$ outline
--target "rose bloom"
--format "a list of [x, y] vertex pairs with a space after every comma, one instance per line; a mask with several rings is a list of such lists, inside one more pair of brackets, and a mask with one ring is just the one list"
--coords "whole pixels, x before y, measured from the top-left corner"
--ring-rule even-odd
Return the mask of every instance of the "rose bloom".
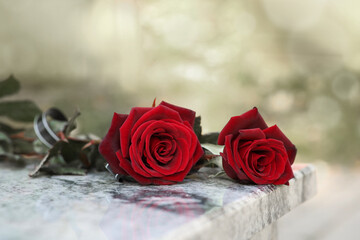
[[167, 185], [182, 181], [203, 154], [203, 150], [193, 129], [195, 118], [195, 112], [191, 110], [173, 105], [162, 101], [159, 106], [150, 108], [138, 107], [132, 108], [129, 115], [114, 113], [110, 129], [100, 145], [99, 150], [109, 164], [114, 174], [129, 175], [138, 182], [143, 185], [150, 184]]
[[218, 145], [225, 145], [222, 153], [224, 170], [228, 176], [242, 183], [269, 184], [287, 184], [290, 179], [294, 177], [291, 166], [294, 161], [297, 149], [286, 136], [281, 131], [276, 125], [269, 128], [256, 108], [253, 109], [239, 116], [232, 117], [220, 133], [218, 139]]

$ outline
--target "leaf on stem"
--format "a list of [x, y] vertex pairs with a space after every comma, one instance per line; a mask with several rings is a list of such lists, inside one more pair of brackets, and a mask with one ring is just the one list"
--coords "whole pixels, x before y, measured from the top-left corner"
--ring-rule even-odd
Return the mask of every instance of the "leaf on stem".
[[65, 136], [69, 136], [70, 132], [74, 130], [76, 127], [76, 123], [75, 121], [77, 117], [79, 117], [81, 113], [80, 113], [79, 109], [76, 109], [74, 114], [73, 115], [69, 120], [66, 125], [63, 132], [64, 132]]
[[7, 80], [0, 81], [0, 98], [5, 96], [10, 95], [17, 93], [20, 89], [20, 84], [16, 78], [12, 75], [11, 76], [6, 79]]
[[195, 119], [194, 125], [194, 129], [193, 127], [195, 133], [199, 140], [200, 142], [202, 134], [201, 120], [201, 116], [197, 116]]
[[39, 172], [42, 167], [53, 157], [59, 154], [62, 146], [64, 143], [63, 141], [59, 141], [52, 147], [41, 161], [37, 166], [29, 175], [31, 177], [35, 177]]
[[25, 100], [19, 100], [17, 101], [6, 101], [0, 102], [0, 116], [5, 116], [11, 119], [16, 121], [27, 122], [31, 122], [33, 121], [35, 116], [41, 113], [41, 111], [37, 106], [36, 104], [31, 101]]

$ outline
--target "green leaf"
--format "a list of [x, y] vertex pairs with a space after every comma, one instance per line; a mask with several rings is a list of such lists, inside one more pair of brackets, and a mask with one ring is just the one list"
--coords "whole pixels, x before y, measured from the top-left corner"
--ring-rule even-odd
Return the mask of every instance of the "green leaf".
[[10, 77], [5, 80], [1, 81], [0, 82], [0, 98], [5, 96], [7, 95], [11, 95], [17, 93], [20, 89], [20, 84], [16, 78], [15, 80], [15, 77], [11, 75]]
[[219, 134], [218, 132], [213, 132], [215, 133], [211, 133], [205, 134], [201, 136], [200, 143], [204, 143], [217, 144], [217, 142]]
[[65, 167], [53, 166], [49, 166], [47, 167], [43, 167], [41, 170], [48, 173], [56, 175], [86, 175], [87, 171], [86, 169], [77, 168], [73, 167]]
[[67, 123], [66, 121], [51, 120], [49, 121], [48, 121], [50, 128], [56, 133], [63, 131], [64, 131], [65, 127], [66, 127]]
[[12, 142], [13, 146], [13, 152], [16, 154], [28, 154], [35, 153], [33, 143], [32, 141], [27, 140], [19, 138], [14, 138]]
[[7, 124], [3, 123], [0, 122], [0, 132], [4, 132], [8, 134], [14, 134], [24, 131], [24, 129], [20, 128], [21, 129], [16, 129]]
[[6, 153], [6, 152], [2, 146], [0, 144], [0, 157]]
[[[26, 159], [24, 158], [20, 155], [10, 153], [6, 152], [1, 154], [0, 155], [0, 160], [6, 160], [11, 162], [20, 167], [22, 167], [26, 165]], [[0, 146], [0, 150], [1, 152], [1, 148]]]
[[49, 150], [47, 154], [35, 169], [28, 175], [32, 177], [36, 177], [41, 170], [50, 174], [70, 174], [83, 175], [87, 172], [81, 167], [87, 167], [87, 165], [91, 165], [89, 163], [85, 164], [83, 159], [80, 157], [85, 154], [81, 152], [81, 148], [86, 144], [86, 141], [76, 141], [68, 139], [67, 141], [59, 141]]
[[41, 110], [31, 101], [25, 100], [22, 100], [18, 101], [5, 101], [0, 103], [0, 116], [5, 116], [11, 119], [16, 121], [31, 122], [33, 121], [36, 115], [41, 113]]
[[0, 132], [0, 141], [2, 141], [6, 142], [10, 144], [11, 142], [10, 138], [4, 133], [2, 132]]
[[2, 149], [2, 151], [3, 153], [8, 152], [12, 152], [11, 141], [11, 140], [5, 133], [1, 132], [0, 133], [0, 146]]
[[37, 166], [29, 175], [30, 177], [34, 177], [37, 176], [40, 170], [44, 165], [45, 164], [53, 157], [59, 154], [62, 147], [65, 142], [61, 141], [59, 141], [52, 147], [41, 161]]
[[222, 145], [213, 144], [205, 143], [206, 144], [201, 144], [202, 148], [205, 149], [205, 150], [210, 152], [210, 154], [219, 155], [220, 155], [221, 151], [222, 153], [224, 149], [224, 146]]
[[50, 165], [54, 165], [52, 166], [59, 165], [65, 165], [66, 163], [62, 155], [58, 154], [60, 155], [56, 155], [51, 158], [50, 157], [49, 164]]
[[36, 139], [33, 143], [33, 148], [36, 153], [41, 154], [45, 154], [48, 150], [49, 148], [42, 143], [39, 139]]
[[80, 160], [79, 159], [79, 155], [81, 148], [85, 143], [81, 143], [81, 145], [75, 144], [73, 141], [69, 140], [68, 139], [69, 143], [64, 143], [62, 146], [61, 150], [61, 154], [63, 157], [66, 163], [69, 163]]
[[216, 178], [224, 176], [227, 176], [224, 170], [221, 170], [216, 173], [212, 175], [209, 175], [209, 178]]
[[194, 131], [197, 136], [199, 140], [200, 141], [202, 133], [201, 120], [201, 116], [197, 116], [195, 119], [194, 126]]
[[83, 150], [84, 153], [86, 154], [87, 158], [91, 165], [90, 167], [99, 171], [103, 171], [106, 170], [105, 167], [106, 162], [105, 160], [99, 152], [98, 150], [99, 144], [99, 143], [95, 144], [94, 144]]

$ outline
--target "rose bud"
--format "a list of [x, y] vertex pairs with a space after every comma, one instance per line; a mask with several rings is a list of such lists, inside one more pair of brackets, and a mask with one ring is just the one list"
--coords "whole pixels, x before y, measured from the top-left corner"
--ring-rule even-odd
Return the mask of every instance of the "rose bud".
[[109, 164], [114, 174], [129, 175], [141, 184], [145, 185], [150, 184], [167, 185], [182, 182], [185, 177], [193, 166], [203, 154], [199, 141], [193, 129], [195, 118], [195, 112], [191, 110], [173, 105], [162, 101], [159, 106], [150, 108], [136, 107], [132, 108], [129, 115], [115, 113], [109, 131], [99, 146], [99, 150]]
[[259, 184], [273, 184], [278, 185], [283, 184], [287, 184], [290, 179], [294, 177], [291, 165], [293, 164], [297, 150], [295, 146], [291, 142], [281, 131], [276, 125], [269, 128], [256, 108], [253, 109], [239, 116], [232, 117], [220, 133], [218, 139], [218, 145], [225, 145], [221, 155], [223, 159], [223, 166], [224, 170], [228, 176], [242, 183]]

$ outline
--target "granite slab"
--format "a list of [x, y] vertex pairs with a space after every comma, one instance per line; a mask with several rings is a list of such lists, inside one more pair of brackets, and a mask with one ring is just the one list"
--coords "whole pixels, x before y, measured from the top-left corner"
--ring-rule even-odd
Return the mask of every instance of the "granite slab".
[[214, 178], [208, 176], [215, 173], [217, 169], [202, 168], [199, 173], [180, 184], [169, 186], [142, 186], [136, 183], [128, 182], [116, 182], [108, 172], [92, 173], [85, 176], [43, 176], [36, 178], [28, 178], [29, 168], [15, 169], [0, 162], [0, 240], [34, 239], [41, 240], [74, 239], [99, 240], [106, 239], [110, 240], [121, 239], [177, 239], [181, 240], [190, 239], [255, 239], [261, 232], [276, 226], [276, 220], [298, 205], [315, 195], [316, 191], [316, 179], [315, 168], [311, 165], [294, 165], [295, 178], [291, 180], [289, 186], [257, 185], [241, 185], [227, 178]]

